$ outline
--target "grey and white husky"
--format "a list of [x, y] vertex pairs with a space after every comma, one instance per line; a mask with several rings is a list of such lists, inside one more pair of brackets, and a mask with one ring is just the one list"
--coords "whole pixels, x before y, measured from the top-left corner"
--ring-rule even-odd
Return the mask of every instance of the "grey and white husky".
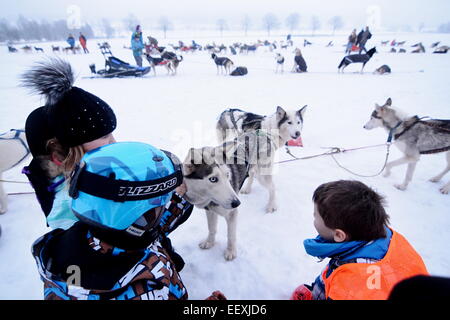
[[187, 190], [185, 198], [199, 208], [206, 210], [208, 225], [208, 237], [199, 244], [200, 248], [207, 249], [214, 245], [217, 228], [217, 220], [219, 215], [223, 216], [227, 223], [227, 248], [224, 255], [226, 260], [232, 260], [237, 256], [236, 239], [237, 208], [240, 204], [238, 194], [251, 168], [260, 174], [260, 182], [272, 190], [268, 206], [274, 207], [274, 189], [271, 174], [275, 147], [270, 135], [263, 132], [252, 131], [244, 134], [232, 141], [227, 142], [217, 147], [206, 147], [199, 149], [191, 149], [183, 164], [183, 172]]
[[301, 134], [303, 126], [303, 118], [307, 105], [306, 105], [301, 108], [302, 109], [285, 111], [282, 107], [278, 106], [275, 113], [269, 116], [267, 116], [256, 114], [239, 109], [228, 109], [222, 112], [216, 125], [216, 130], [219, 142], [220, 144], [230, 138], [234, 138], [246, 132], [259, 129], [265, 130], [273, 133], [277, 132], [278, 139], [277, 143], [278, 147], [283, 146], [289, 140], [298, 138]]
[[[387, 163], [384, 175], [386, 177], [390, 175], [392, 167], [404, 164], [408, 164], [406, 175], [402, 184], [395, 185], [395, 187], [401, 190], [405, 190], [412, 179], [416, 165], [422, 154], [429, 154], [442, 152], [446, 152], [447, 167], [439, 174], [429, 180], [435, 182], [440, 181], [445, 174], [450, 171], [450, 120], [422, 120], [416, 116], [410, 117], [403, 115], [401, 111], [392, 107], [392, 101], [390, 97], [383, 106], [375, 105], [375, 109], [372, 113], [370, 119], [363, 127], [368, 130], [378, 127], [382, 127], [389, 131], [393, 138], [395, 145], [405, 154], [402, 158]], [[450, 193], [450, 181], [440, 189], [441, 193], [446, 194]]]
[[[304, 115], [307, 105], [298, 110], [285, 111], [282, 107], [278, 106], [276, 112], [269, 116], [264, 116], [248, 112], [238, 109], [229, 109], [222, 112], [217, 123], [216, 128], [219, 141], [222, 142], [232, 137], [241, 135], [248, 132], [259, 130], [269, 133], [274, 144], [275, 150], [285, 145], [287, 141], [300, 137], [303, 126]], [[250, 193], [255, 176], [269, 192], [269, 202], [266, 208], [266, 212], [274, 212], [277, 208], [275, 198], [275, 188], [272, 179], [272, 173], [269, 169], [264, 172], [264, 177], [260, 176], [262, 172], [254, 165], [250, 166], [249, 177], [245, 187], [240, 192], [246, 194]]]

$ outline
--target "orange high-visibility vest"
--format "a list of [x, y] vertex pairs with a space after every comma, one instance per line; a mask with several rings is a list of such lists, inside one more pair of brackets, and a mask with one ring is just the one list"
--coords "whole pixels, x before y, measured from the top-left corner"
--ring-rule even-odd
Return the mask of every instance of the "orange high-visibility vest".
[[414, 249], [402, 235], [392, 230], [392, 236], [387, 253], [384, 258], [375, 263], [350, 263], [337, 267], [327, 279], [326, 276], [328, 266], [321, 275], [325, 285], [325, 295], [327, 299], [340, 300], [384, 300], [388, 298], [391, 291], [396, 284], [402, 280], [418, 275], [428, 275], [426, 267], [422, 259]]

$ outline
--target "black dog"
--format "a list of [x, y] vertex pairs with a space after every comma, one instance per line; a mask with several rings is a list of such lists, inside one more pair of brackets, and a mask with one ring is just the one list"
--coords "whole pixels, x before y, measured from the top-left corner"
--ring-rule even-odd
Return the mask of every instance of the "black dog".
[[215, 54], [213, 53], [211, 56], [215, 63], [217, 68], [217, 73], [219, 73], [219, 67], [222, 71], [222, 68], [228, 75], [231, 71], [231, 67], [232, 68], [234, 64], [233, 63], [229, 58], [225, 57], [219, 57]]
[[344, 69], [349, 65], [353, 63], [362, 63], [363, 65], [361, 71], [362, 74], [365, 64], [372, 58], [373, 54], [377, 52], [375, 47], [371, 49], [365, 54], [354, 54], [345, 56], [340, 63], [338, 67], [338, 72], [343, 72]]

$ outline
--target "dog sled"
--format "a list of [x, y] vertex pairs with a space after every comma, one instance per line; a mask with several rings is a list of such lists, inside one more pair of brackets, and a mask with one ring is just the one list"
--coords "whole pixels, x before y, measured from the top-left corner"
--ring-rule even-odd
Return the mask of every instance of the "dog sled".
[[110, 46], [106, 44], [99, 44], [99, 47], [103, 56], [105, 59], [105, 69], [99, 70], [97, 71], [94, 64], [89, 65], [91, 71], [95, 76], [90, 78], [102, 78], [125, 77], [140, 77], [146, 74], [150, 71], [150, 67], [144, 67], [134, 66], [115, 57], [113, 55], [111, 51]]

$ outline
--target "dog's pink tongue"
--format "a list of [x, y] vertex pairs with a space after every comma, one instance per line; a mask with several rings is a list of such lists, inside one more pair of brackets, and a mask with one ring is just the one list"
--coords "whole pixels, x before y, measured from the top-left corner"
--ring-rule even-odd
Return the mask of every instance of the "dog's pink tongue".
[[303, 145], [301, 136], [297, 137], [299, 138], [289, 140], [287, 143], [288, 146], [294, 146], [303, 147]]

